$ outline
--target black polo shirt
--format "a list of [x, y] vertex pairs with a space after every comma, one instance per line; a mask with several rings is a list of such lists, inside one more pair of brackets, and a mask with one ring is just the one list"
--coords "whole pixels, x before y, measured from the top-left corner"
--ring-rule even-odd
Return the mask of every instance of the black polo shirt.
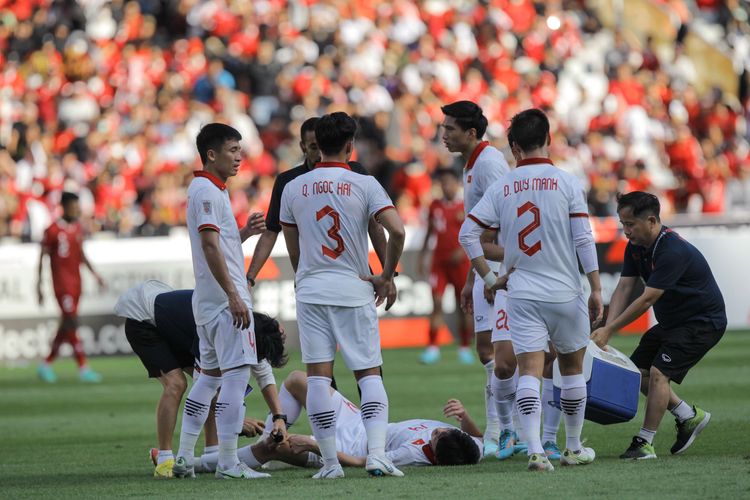
[[656, 319], [661, 326], [667, 329], [676, 327], [691, 321], [709, 322], [718, 330], [726, 328], [727, 321], [724, 300], [705, 258], [696, 248], [672, 230], [663, 226], [660, 234], [651, 246], [647, 248], [630, 243], [626, 246], [621, 276], [626, 277], [635, 277], [640, 276], [648, 287], [665, 291], [653, 306]]
[[[277, 233], [283, 231], [279, 221], [281, 197], [285, 186], [294, 179], [306, 173], [310, 172], [306, 162], [280, 174], [275, 179], [270, 202], [265, 222], [267, 229]], [[365, 168], [359, 162], [348, 162], [352, 171], [364, 175], [369, 175]]]

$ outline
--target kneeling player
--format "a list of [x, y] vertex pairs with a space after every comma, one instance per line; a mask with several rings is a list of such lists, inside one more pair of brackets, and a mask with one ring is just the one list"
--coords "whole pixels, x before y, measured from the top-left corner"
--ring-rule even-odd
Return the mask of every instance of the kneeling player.
[[[459, 400], [449, 400], [444, 409], [444, 416], [455, 417], [460, 423], [460, 429], [452, 425], [434, 420], [416, 419], [387, 424], [385, 454], [395, 466], [448, 465], [468, 465], [478, 463], [481, 456], [482, 434]], [[337, 391], [331, 389], [335, 412], [337, 456], [343, 466], [365, 466], [367, 454], [367, 439], [359, 408]], [[238, 450], [238, 457], [250, 467], [257, 467], [271, 460], [276, 460], [299, 466], [321, 467], [320, 449], [312, 436], [290, 435], [288, 442], [277, 446], [270, 438]], [[282, 385], [280, 396], [290, 427], [296, 422], [306, 402], [307, 378], [302, 371], [293, 371]], [[215, 469], [219, 454], [213, 453], [195, 459], [195, 470], [209, 472]]]
[[[163, 386], [163, 391], [157, 407], [157, 437], [159, 450], [152, 450], [152, 459], [155, 463], [154, 477], [171, 477], [173, 461], [172, 443], [178, 408], [187, 387], [185, 373], [193, 377], [193, 368], [199, 358], [198, 339], [191, 303], [193, 290], [174, 290], [167, 285], [155, 280], [150, 280], [132, 287], [120, 296], [114, 308], [116, 315], [126, 318], [125, 330], [128, 341], [146, 369], [150, 378], [158, 378]], [[259, 364], [250, 367], [272, 414], [282, 414], [271, 367], [282, 367], [285, 363], [283, 330], [276, 321], [264, 314], [254, 313]], [[211, 412], [204, 428], [207, 451], [218, 450], [215, 422]], [[260, 426], [248, 420], [245, 433]]]

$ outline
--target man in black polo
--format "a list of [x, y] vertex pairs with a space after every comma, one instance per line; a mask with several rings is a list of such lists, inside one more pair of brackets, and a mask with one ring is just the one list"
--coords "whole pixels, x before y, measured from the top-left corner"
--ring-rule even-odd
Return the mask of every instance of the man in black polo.
[[[643, 375], [641, 390], [647, 397], [646, 413], [643, 426], [621, 458], [641, 459], [656, 458], [652, 440], [667, 408], [676, 418], [677, 438], [671, 449], [672, 455], [685, 451], [710, 420], [710, 413], [682, 401], [670, 387], [670, 381], [680, 384], [689, 370], [720, 340], [726, 328], [727, 320], [723, 298], [706, 260], [696, 248], [659, 222], [660, 203], [655, 196], [644, 192], [634, 192], [618, 197], [618, 214], [629, 242], [625, 251], [621, 277], [611, 299], [606, 326], [595, 330], [590, 337], [600, 346], [604, 348], [612, 334], [638, 318], [652, 306], [658, 323], [644, 334], [631, 358]], [[645, 284], [645, 289], [641, 295], [631, 302], [632, 293], [639, 276]]]
[[[306, 120], [301, 127], [301, 136], [300, 147], [306, 159], [301, 165], [279, 174], [275, 180], [266, 220], [266, 229], [261, 235], [255, 247], [251, 263], [247, 273], [247, 280], [250, 287], [254, 287], [256, 278], [258, 274], [270, 255], [278, 236], [282, 229], [279, 220], [281, 197], [285, 186], [295, 178], [310, 171], [322, 158], [316, 142], [314, 129], [318, 120], [317, 116]], [[387, 242], [382, 226], [372, 218], [369, 223], [368, 232], [375, 251], [382, 265], [384, 261]], [[362, 175], [368, 175], [367, 171], [358, 162], [349, 162], [351, 170]]]

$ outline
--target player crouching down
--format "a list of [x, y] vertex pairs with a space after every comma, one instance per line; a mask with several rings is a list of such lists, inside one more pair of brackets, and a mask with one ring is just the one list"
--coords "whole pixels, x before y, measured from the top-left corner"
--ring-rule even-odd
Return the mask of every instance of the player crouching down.
[[[482, 447], [482, 434], [459, 400], [448, 400], [443, 410], [445, 416], [457, 418], [461, 428], [435, 420], [415, 419], [387, 424], [385, 456], [396, 466], [457, 465], [478, 464]], [[278, 444], [266, 433], [258, 443], [238, 449], [238, 458], [248, 466], [254, 468], [273, 460], [298, 466], [320, 468], [322, 461], [317, 443], [312, 436], [290, 434], [287, 441]], [[339, 462], [344, 466], [364, 467], [367, 455], [367, 438], [358, 407], [337, 391], [331, 388], [335, 417], [337, 453]], [[279, 396], [290, 427], [297, 421], [305, 404], [307, 389], [307, 377], [302, 371], [293, 371], [282, 385]], [[218, 452], [196, 457], [194, 465], [196, 472], [211, 472], [215, 470], [218, 459]], [[267, 421], [265, 429], [271, 428]]]

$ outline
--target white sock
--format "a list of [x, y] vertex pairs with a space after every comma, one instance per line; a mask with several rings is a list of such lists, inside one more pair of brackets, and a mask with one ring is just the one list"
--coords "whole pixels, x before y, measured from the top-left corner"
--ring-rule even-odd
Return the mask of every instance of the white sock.
[[157, 458], [157, 465], [159, 465], [164, 462], [171, 459], [174, 459], [173, 453], [171, 449], [169, 450], [159, 450]]
[[218, 451], [218, 444], [217, 446], [217, 450], [212, 452], [206, 453], [194, 459], [194, 466], [195, 472], [215, 472], [218, 461], [219, 452]]
[[177, 456], [186, 458], [188, 463], [192, 463], [194, 456], [194, 448], [202, 428], [208, 416], [212, 399], [221, 383], [221, 378], [209, 376], [204, 374], [195, 381], [186, 399], [183, 411], [179, 450]]
[[536, 377], [528, 375], [524, 375], [519, 377], [516, 395], [520, 422], [524, 432], [528, 448], [528, 454], [539, 453], [544, 452], [540, 439], [541, 404], [539, 388], [540, 382]]
[[542, 443], [551, 442], [556, 443], [557, 439], [557, 434], [562, 414], [560, 410], [552, 404], [554, 402], [553, 381], [549, 378], [543, 378], [541, 398], [542, 406], [543, 430]]
[[495, 364], [493, 359], [484, 365], [486, 373], [485, 398], [486, 420], [486, 428], [484, 434], [484, 439], [489, 439], [495, 441], [499, 440], [500, 430], [500, 425], [491, 385], [492, 379], [494, 375], [494, 370]]
[[367, 434], [368, 450], [368, 454], [381, 457], [385, 455], [386, 434], [388, 425], [389, 404], [387, 395], [383, 384], [382, 377], [378, 375], [372, 375], [361, 378], [358, 382], [361, 392], [361, 417]]
[[560, 403], [562, 411], [564, 415], [566, 434], [566, 448], [575, 451], [581, 450], [582, 445], [580, 439], [584, 418], [587, 396], [585, 379], [582, 374], [561, 377], [561, 392]]
[[644, 428], [641, 428], [638, 434], [638, 436], [646, 441], [650, 444], [652, 444], [656, 433], [656, 431], [649, 430]]
[[336, 414], [333, 407], [330, 389], [331, 379], [327, 377], [313, 376], [308, 376], [307, 380], [308, 384], [306, 402], [307, 413], [314, 436], [318, 444], [325, 467], [339, 464], [336, 452], [336, 439], [335, 435], [336, 425]]
[[674, 416], [680, 422], [693, 418], [696, 414], [693, 408], [684, 401], [680, 401], [678, 405], [673, 408], [669, 410]]
[[244, 399], [245, 389], [251, 373], [249, 365], [230, 370], [223, 374], [221, 380], [222, 385], [216, 405], [216, 421], [219, 449], [218, 468], [223, 469], [230, 469], [236, 466], [239, 462], [237, 455], [237, 443], [239, 431], [242, 425], [242, 417], [244, 413]]
[[237, 455], [240, 461], [252, 468], [258, 467], [262, 465], [257, 459], [252, 452], [251, 445], [247, 445], [237, 450]]
[[[287, 417], [287, 424], [290, 428], [296, 421], [298, 419], [302, 409], [302, 405], [296, 400], [283, 383], [281, 384], [278, 396], [282, 411]], [[272, 415], [269, 413], [265, 422], [265, 426], [263, 434], [269, 434], [273, 427]]]
[[516, 389], [517, 381], [515, 377], [507, 379], [500, 379], [493, 372], [491, 386], [501, 431], [507, 430], [512, 431], [516, 431], [513, 422], [513, 410], [515, 403]]

